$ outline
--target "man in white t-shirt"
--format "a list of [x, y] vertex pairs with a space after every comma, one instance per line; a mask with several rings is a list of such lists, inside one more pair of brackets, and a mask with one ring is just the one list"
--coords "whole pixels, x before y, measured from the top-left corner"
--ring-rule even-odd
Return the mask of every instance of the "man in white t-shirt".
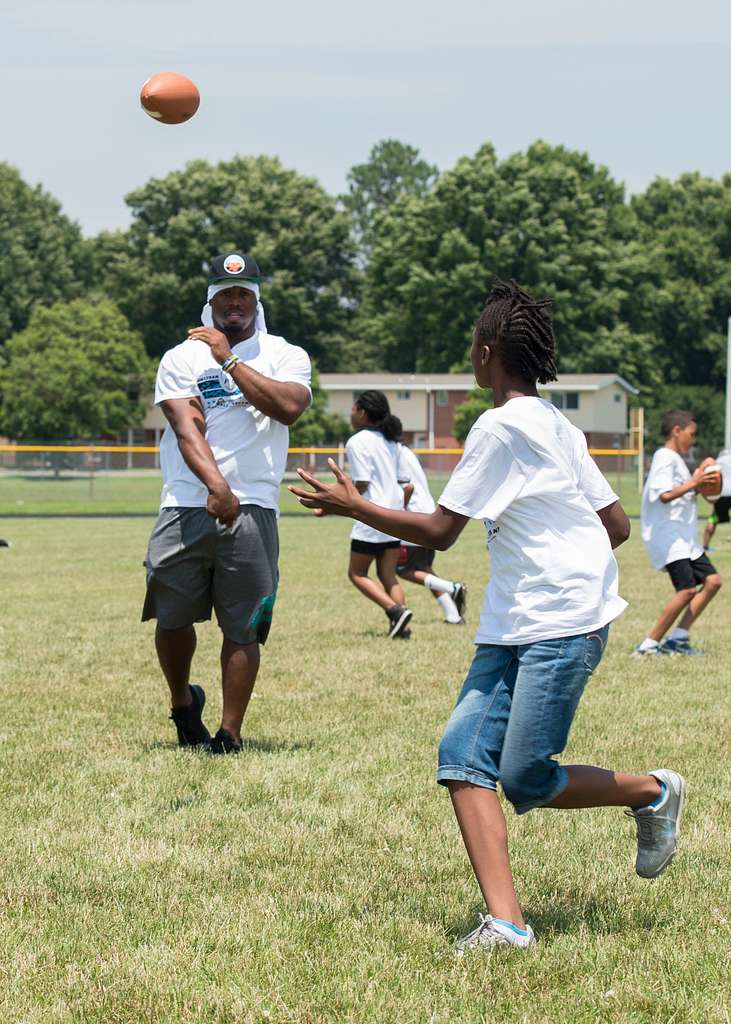
[[[655, 452], [643, 492], [641, 510], [642, 536], [653, 568], [667, 571], [676, 592], [674, 597], [667, 603], [649, 634], [635, 649], [637, 655], [685, 654], [692, 655], [701, 653], [690, 645], [689, 632], [691, 626], [720, 588], [722, 580], [698, 541], [698, 524], [695, 492], [713, 484], [718, 475], [706, 472], [715, 460], [706, 458], [691, 476], [683, 457], [689, 453], [695, 440], [697, 426], [692, 412], [675, 410], [664, 414], [660, 425], [666, 444]], [[679, 624], [663, 639], [680, 615]]]
[[476, 640], [476, 654], [440, 744], [437, 780], [448, 788], [470, 860], [489, 911], [457, 947], [462, 951], [505, 945], [527, 949], [535, 940], [516, 897], [508, 852], [506, 822], [496, 791], [498, 782], [519, 814], [541, 807], [573, 809], [624, 805], [637, 820], [637, 874], [654, 878], [667, 867], [676, 851], [685, 791], [684, 779], [676, 772], [661, 768], [644, 775], [630, 775], [587, 765], [560, 765], [555, 756], [563, 751], [584, 686], [603, 656], [610, 624], [627, 606], [618, 593], [618, 568], [611, 550], [629, 537], [629, 522], [618, 500], [587, 451], [585, 438], [559, 411], [538, 395], [536, 384], [556, 379], [555, 342], [547, 301], [538, 302], [515, 284], [496, 283], [475, 328], [471, 356], [477, 383], [493, 392], [494, 408], [480, 416], [467, 438], [464, 453], [432, 514], [380, 508], [363, 499], [351, 481], [331, 462], [337, 482], [330, 486], [303, 472], [299, 473], [314, 490], [291, 488], [304, 506], [351, 517], [381, 531], [439, 551], [450, 547], [472, 517], [483, 521], [492, 564]]
[[[207, 302], [202, 312], [202, 326], [191, 329], [185, 341], [164, 353], [157, 374], [155, 400], [169, 421], [160, 446], [163, 485], [160, 512], [150, 539], [146, 561], [147, 590], [142, 619], [157, 618], [156, 648], [171, 694], [172, 716], [181, 746], [207, 746], [213, 754], [236, 753], [241, 749], [241, 726], [259, 669], [260, 649], [269, 632], [278, 583], [278, 501], [288, 450], [288, 430], [310, 403], [310, 360], [305, 351], [267, 332], [260, 296], [260, 272], [253, 255], [232, 253], [217, 256], [210, 266]], [[196, 641], [194, 623], [209, 619], [213, 608], [223, 635], [221, 655], [223, 714], [220, 728], [212, 740], [201, 719], [206, 695], [201, 687], [188, 682]]]

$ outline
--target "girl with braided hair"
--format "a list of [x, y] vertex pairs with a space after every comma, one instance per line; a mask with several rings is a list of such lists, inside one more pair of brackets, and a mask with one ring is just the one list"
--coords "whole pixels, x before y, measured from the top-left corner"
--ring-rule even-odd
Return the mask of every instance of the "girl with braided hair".
[[686, 783], [677, 772], [662, 768], [637, 776], [585, 765], [561, 765], [555, 757], [564, 750], [583, 688], [603, 657], [610, 624], [627, 606], [618, 593], [618, 569], [612, 550], [629, 538], [629, 522], [617, 498], [588, 453], [585, 437], [550, 403], [540, 398], [535, 384], [556, 379], [556, 353], [548, 301], [537, 301], [515, 284], [496, 283], [474, 331], [471, 358], [478, 385], [493, 391], [494, 407], [478, 418], [466, 441], [465, 452], [431, 514], [374, 507], [332, 461], [336, 484], [324, 484], [303, 471], [299, 474], [314, 490], [291, 488], [305, 506], [341, 515], [431, 549], [445, 550], [455, 542], [470, 518], [484, 521], [492, 572], [485, 593], [474, 659], [440, 744], [437, 781], [448, 788], [461, 833], [487, 909], [477, 928], [458, 943], [459, 953], [502, 945], [526, 949], [536, 941], [517, 899], [510, 865], [505, 818], [496, 791], [499, 784], [519, 815], [537, 808], [577, 809], [622, 805], [637, 821], [637, 874], [653, 879], [667, 867], [676, 851]]
[[[346, 454], [354, 486], [366, 499], [387, 508], [404, 508], [404, 493], [399, 480], [399, 459], [401, 423], [391, 412], [386, 396], [378, 390], [366, 390], [357, 397], [351, 411], [351, 424], [356, 432], [346, 443]], [[352, 528], [348, 577], [360, 592], [384, 610], [388, 618], [388, 638], [409, 638], [408, 625], [413, 613], [406, 606], [404, 591], [396, 573], [401, 541], [389, 533], [356, 522]], [[369, 569], [374, 560], [378, 581], [369, 578]]]

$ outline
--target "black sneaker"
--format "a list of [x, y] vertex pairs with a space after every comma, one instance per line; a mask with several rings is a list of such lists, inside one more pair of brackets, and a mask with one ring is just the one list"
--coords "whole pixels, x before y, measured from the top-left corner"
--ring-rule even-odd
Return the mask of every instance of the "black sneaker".
[[460, 616], [464, 621], [467, 596], [467, 588], [465, 584], [460, 582], [455, 582], [454, 585], [453, 600]]
[[171, 709], [170, 719], [175, 723], [178, 736], [178, 742], [181, 747], [197, 747], [210, 742], [211, 738], [209, 733], [202, 721], [202, 714], [206, 699], [204, 689], [200, 686], [193, 683], [190, 687], [192, 698], [192, 702], [189, 706]]
[[385, 610], [390, 622], [388, 637], [392, 639], [400, 636], [403, 632], [413, 615], [412, 611], [398, 604], [394, 604], [391, 608]]
[[229, 731], [221, 727], [216, 734], [210, 741], [209, 746], [210, 753], [215, 755], [232, 754], [237, 754], [241, 752], [242, 748], [242, 742], [235, 739]]

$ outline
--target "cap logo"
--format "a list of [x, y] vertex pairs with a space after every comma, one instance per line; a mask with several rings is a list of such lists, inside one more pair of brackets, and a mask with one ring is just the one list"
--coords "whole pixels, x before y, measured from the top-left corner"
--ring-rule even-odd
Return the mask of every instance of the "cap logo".
[[235, 275], [241, 273], [245, 267], [245, 262], [242, 256], [238, 254], [230, 254], [225, 259], [223, 265], [223, 269], [229, 274]]

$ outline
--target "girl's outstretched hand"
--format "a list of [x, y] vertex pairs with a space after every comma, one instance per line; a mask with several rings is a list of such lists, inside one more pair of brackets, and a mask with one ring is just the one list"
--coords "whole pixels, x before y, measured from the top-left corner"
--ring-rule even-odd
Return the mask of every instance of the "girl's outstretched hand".
[[311, 492], [294, 486], [288, 486], [289, 491], [295, 495], [303, 506], [313, 509], [318, 516], [337, 515], [352, 517], [355, 508], [360, 499], [359, 493], [352, 481], [337, 465], [332, 458], [328, 458], [328, 464], [336, 480], [335, 484], [326, 484], [300, 468], [297, 471], [302, 480], [313, 488]]

